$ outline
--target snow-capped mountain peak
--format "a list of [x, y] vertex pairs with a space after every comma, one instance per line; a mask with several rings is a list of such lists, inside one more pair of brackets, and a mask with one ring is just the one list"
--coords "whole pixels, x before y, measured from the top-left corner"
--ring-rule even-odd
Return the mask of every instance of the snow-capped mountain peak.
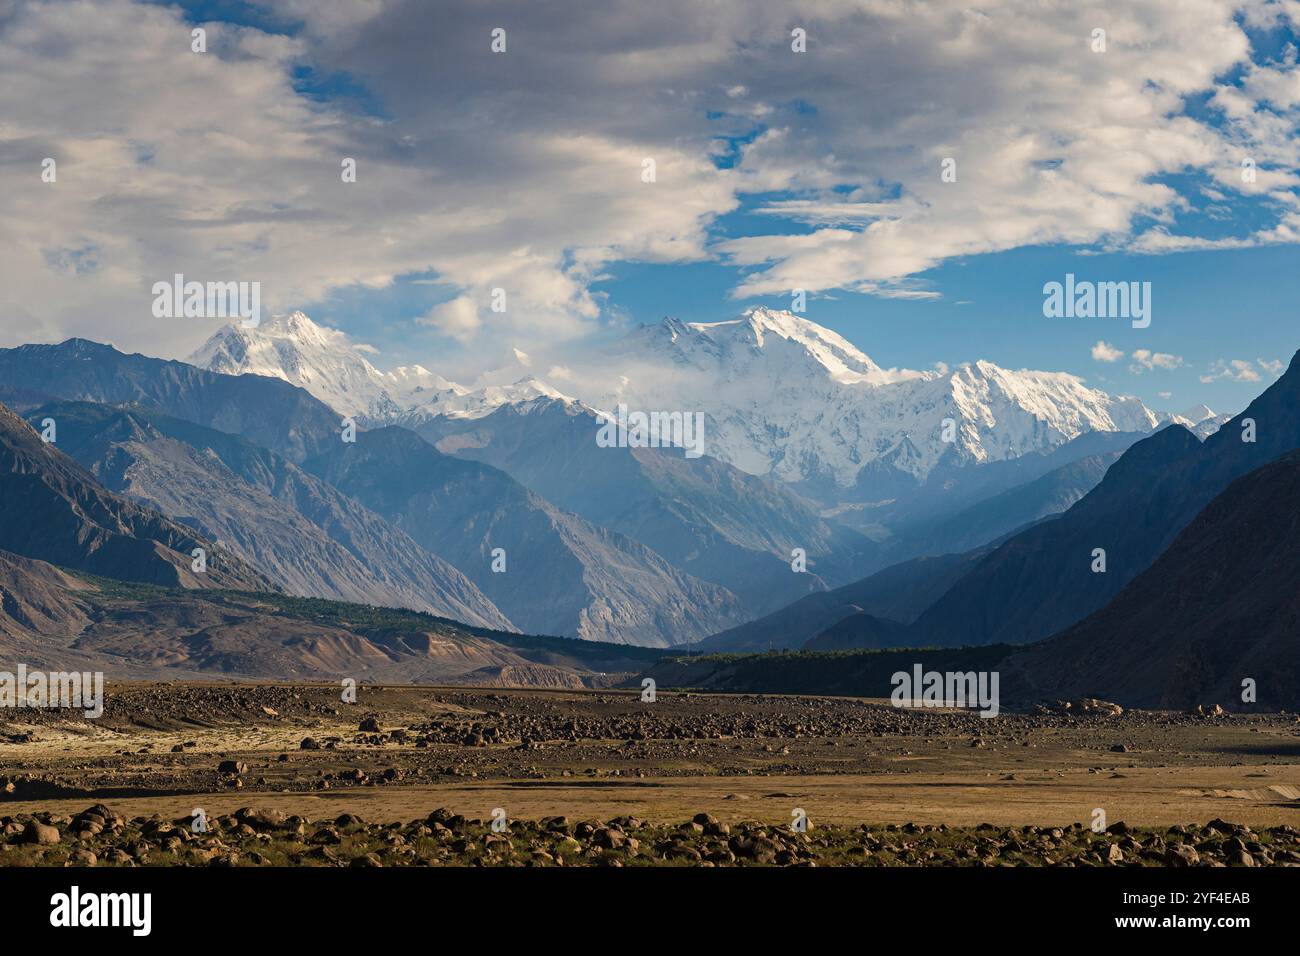
[[1232, 415], [1219, 413], [1202, 403], [1193, 406], [1179, 413], [1165, 413], [1161, 415], [1162, 422], [1182, 425], [1203, 440], [1218, 431], [1221, 426], [1231, 419]]
[[[273, 375], [302, 387], [340, 412], [371, 422], [395, 422], [415, 426], [436, 418], [479, 418], [504, 405], [520, 405], [539, 399], [580, 401], [594, 409], [613, 411], [619, 403], [644, 411], [704, 412], [706, 420], [705, 452], [753, 474], [851, 487], [870, 463], [923, 480], [939, 465], [1001, 460], [1052, 447], [1090, 430], [1145, 431], [1182, 416], [1158, 416], [1136, 398], [1108, 395], [1069, 373], [1006, 369], [984, 359], [933, 372], [882, 367], [839, 334], [789, 312], [754, 307], [733, 320], [692, 324], [673, 318], [638, 328], [613, 344], [572, 356], [574, 395], [565, 395], [540, 378], [526, 377], [508, 384], [494, 384], [491, 374], [475, 387], [461, 386], [417, 364], [380, 372], [344, 333], [322, 327], [300, 312], [275, 318], [252, 330], [233, 325], [219, 331], [190, 361], [219, 372]], [[1187, 422], [1202, 410], [1187, 410]]]
[[505, 404], [522, 402], [541, 397], [572, 400], [541, 380], [528, 376], [511, 384], [466, 387], [449, 380], [419, 364], [398, 367], [388, 372], [377, 370], [365, 356], [366, 347], [352, 342], [345, 333], [317, 324], [301, 311], [276, 317], [252, 329], [233, 324], [220, 329], [189, 360], [192, 365], [227, 374], [257, 374], [279, 378], [303, 388], [342, 415], [356, 416], [371, 424], [399, 421], [414, 423], [441, 415], [463, 418], [478, 418]]
[[1149, 431], [1159, 419], [1136, 398], [1111, 396], [1066, 373], [1006, 369], [982, 359], [939, 372], [885, 369], [836, 333], [797, 315], [766, 309], [751, 309], [737, 319], [716, 323], [685, 323], [675, 319], [640, 328], [606, 351], [605, 362], [617, 377], [590, 375], [580, 398], [597, 408], [610, 409], [620, 402], [647, 410], [702, 411], [707, 415], [706, 453], [755, 474], [768, 474], [787, 481], [831, 481], [842, 487], [852, 485], [871, 461], [923, 480], [944, 459], [955, 464], [1005, 459], [1060, 444], [1087, 430]]
[[1193, 406], [1179, 413], [1177, 417], [1184, 419], [1194, 424], [1198, 424], [1207, 419], [1218, 417], [1218, 413], [1206, 405], [1202, 403]]
[[400, 366], [389, 371], [386, 375], [389, 393], [400, 406], [408, 409], [428, 401], [432, 396], [447, 392], [462, 394], [469, 390], [419, 365]]
[[389, 388], [395, 384], [389, 376], [377, 370], [364, 356], [365, 347], [353, 343], [345, 333], [319, 325], [302, 312], [274, 316], [252, 329], [234, 323], [221, 328], [187, 360], [199, 367], [226, 374], [255, 374], [283, 379], [308, 391], [342, 415], [359, 416], [372, 420], [385, 420], [401, 411]]
[[774, 357], [782, 361], [801, 361], [815, 364], [837, 381], [848, 384], [862, 382], [877, 384], [918, 376], [922, 373], [885, 370], [840, 335], [794, 313], [758, 307], [747, 310], [737, 318], [714, 323], [689, 323], [670, 317], [655, 325], [643, 326], [631, 335], [630, 344], [672, 356], [675, 363], [705, 371], [728, 364], [735, 365], [744, 361], [744, 355]]
[[711, 324], [692, 324], [691, 328], [719, 342], [725, 336], [742, 340], [761, 350], [772, 336], [802, 348], [824, 366], [836, 380], [845, 382], [877, 380], [884, 372], [875, 362], [838, 334], [791, 312], [755, 308], [747, 311], [739, 319]]
[[537, 378], [526, 377], [508, 385], [487, 385], [472, 389], [457, 386], [429, 396], [423, 401], [410, 407], [399, 419], [400, 424], [413, 425], [441, 416], [449, 418], [477, 418], [485, 416], [503, 405], [518, 405], [538, 399], [554, 399], [569, 402], [574, 400]]

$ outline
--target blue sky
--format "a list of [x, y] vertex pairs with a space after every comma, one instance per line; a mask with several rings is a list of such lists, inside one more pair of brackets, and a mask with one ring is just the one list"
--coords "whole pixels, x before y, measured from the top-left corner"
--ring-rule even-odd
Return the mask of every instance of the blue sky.
[[[24, 5], [0, 31], [13, 131], [35, 154], [65, 157], [60, 188], [0, 200], [11, 234], [5, 288], [34, 287], [36, 299], [13, 297], [6, 339], [85, 335], [144, 350], [184, 356], [213, 330], [197, 326], [158, 329], [135, 319], [142, 287], [175, 271], [259, 280], [273, 309], [299, 308], [375, 347], [378, 366], [418, 362], [462, 380], [509, 365], [515, 348], [554, 362], [635, 322], [723, 320], [752, 305], [788, 308], [791, 288], [808, 288], [807, 317], [842, 334], [882, 365], [921, 368], [985, 358], [1003, 366], [1063, 370], [1160, 408], [1241, 409], [1300, 348], [1300, 249], [1298, 26], [1294, 9], [1264, 0], [1185, 6], [1169, 0], [1139, 0], [1123, 13], [1001, 0], [979, 10], [937, 2], [901, 14], [890, 3], [827, 3], [815, 18], [796, 18], [777, 0], [715, 4], [576, 1], [563, 18], [538, 3], [321, 2], [144, 4], [95, 0], [98, 43], [167, 51], [106, 65], [54, 5]], [[1069, 272], [1084, 280], [1151, 282], [1153, 318], [1145, 330], [1118, 319], [1046, 319], [1041, 288]], [[485, 304], [498, 286], [512, 295], [509, 314], [496, 316]], [[339, 186], [339, 157], [358, 158], [358, 183]], [[488, 51], [488, 30], [508, 27], [508, 53]], [[189, 52], [189, 29], [209, 30], [207, 53]], [[791, 27], [808, 29], [807, 53], [790, 50]], [[958, 183], [941, 183], [939, 162], [956, 159]], [[659, 162], [656, 183], [637, 178], [645, 156]], [[1239, 176], [1243, 155], [1258, 163], [1258, 182]], [[1099, 24], [1107, 29], [1107, 49], [1089, 43]], [[26, 84], [49, 95], [36, 110]]]

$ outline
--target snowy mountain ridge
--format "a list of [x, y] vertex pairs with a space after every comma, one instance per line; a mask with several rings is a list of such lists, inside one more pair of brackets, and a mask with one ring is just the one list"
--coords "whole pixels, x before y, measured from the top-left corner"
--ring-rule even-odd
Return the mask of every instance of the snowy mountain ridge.
[[352, 343], [344, 333], [319, 325], [301, 311], [275, 316], [252, 329], [234, 323], [220, 329], [188, 359], [190, 364], [224, 374], [254, 374], [278, 378], [301, 387], [342, 415], [353, 416], [372, 424], [426, 420], [441, 415], [456, 417], [480, 417], [500, 406], [539, 397], [565, 398], [560, 392], [532, 378], [508, 385], [494, 385], [473, 389], [454, 383], [418, 364], [381, 372], [365, 357], [369, 347]]
[[703, 411], [706, 417], [706, 453], [754, 475], [768, 475], [788, 482], [817, 481], [852, 487], [868, 464], [923, 480], [942, 463], [958, 465], [1008, 459], [1061, 444], [1087, 431], [1148, 431], [1170, 420], [1192, 427], [1215, 416], [1210, 409], [1192, 409], [1180, 416], [1155, 413], [1135, 397], [1109, 395], [1069, 373], [1006, 369], [984, 359], [941, 370], [884, 369], [837, 333], [791, 313], [755, 307], [735, 319], [714, 323], [686, 323], [674, 318], [639, 327], [587, 357], [570, 361], [578, 395], [570, 397], [539, 378], [527, 377], [511, 384], [466, 388], [417, 365], [381, 372], [345, 334], [318, 325], [301, 312], [280, 316], [252, 330], [233, 325], [220, 330], [189, 360], [215, 372], [269, 374], [299, 385], [341, 413], [362, 416], [367, 422], [415, 424], [439, 417], [479, 418], [504, 405], [546, 398], [581, 402], [609, 412], [621, 404], [647, 411]]

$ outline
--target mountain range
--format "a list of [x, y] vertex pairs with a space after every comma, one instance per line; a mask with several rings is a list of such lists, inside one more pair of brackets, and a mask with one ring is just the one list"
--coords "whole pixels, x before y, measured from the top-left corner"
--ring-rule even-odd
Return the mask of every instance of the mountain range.
[[[598, 412], [577, 401], [552, 398], [538, 398], [506, 405], [478, 418], [440, 416], [425, 422], [414, 430], [446, 453], [492, 465], [513, 476], [538, 495], [596, 524], [641, 541], [681, 570], [724, 587], [741, 599], [750, 613], [766, 613], [812, 592], [854, 579], [856, 569], [876, 560], [881, 547], [862, 533], [823, 518], [815, 504], [782, 483], [756, 477], [710, 456], [691, 458], [676, 448], [601, 448], [593, 439], [602, 422]], [[791, 563], [795, 548], [807, 555], [808, 573], [792, 574]]]
[[[1226, 706], [1228, 710], [1277, 712], [1300, 705], [1300, 654], [1294, 637], [1300, 614], [1300, 515], [1292, 503], [1300, 492], [1300, 450], [1294, 450], [1245, 473], [1209, 501], [1176, 536], [1164, 553], [1103, 607], [1058, 634], [1024, 648], [1001, 643], [923, 649], [899, 632], [908, 626], [846, 603], [853, 595], [878, 612], [888, 606], [887, 586], [945, 578], [955, 558], [928, 569], [900, 566], [843, 592], [846, 601], [832, 606], [828, 595], [805, 599], [783, 612], [786, 624], [816, 632], [801, 654], [707, 655], [693, 659], [667, 658], [648, 668], [646, 673], [668, 687], [680, 684], [731, 693], [816, 693], [888, 697], [893, 686], [891, 674], [917, 666], [936, 671], [996, 671], [1001, 676], [1001, 700], [1014, 706], [1091, 699], [1114, 701], [1130, 707], [1184, 710]], [[906, 617], [908, 608], [894, 604], [894, 617]]]
[[[310, 489], [281, 498], [301, 498], [303, 511], [334, 507], [363, 515], [373, 534], [417, 541], [408, 551], [401, 545], [369, 547], [367, 560], [378, 575], [399, 582], [410, 573], [392, 566], [414, 552], [418, 564], [436, 568], [452, 591], [429, 590], [423, 599], [440, 610], [469, 599], [483, 619], [529, 631], [665, 646], [701, 637], [742, 620], [743, 611], [732, 593], [677, 570], [645, 546], [559, 510], [495, 468], [445, 455], [409, 431], [393, 426], [357, 434], [357, 443], [346, 442], [339, 415], [306, 392], [280, 380], [254, 375], [226, 376], [179, 363], [130, 355], [80, 339], [53, 346], [28, 346], [0, 351], [0, 397], [23, 403], [64, 400], [136, 406], [225, 434], [234, 434], [302, 469], [288, 474], [301, 486], [301, 473], [335, 477], [357, 493], [340, 492], [331, 506]], [[204, 503], [187, 501], [176, 487], [167, 490], [178, 515], [198, 514]], [[505, 573], [491, 571], [491, 551], [497, 547], [507, 548]], [[205, 446], [211, 435], [189, 434], [199, 455], [223, 457]], [[429, 557], [441, 559], [461, 573], [453, 577]], [[486, 595], [486, 603], [466, 588], [465, 577]], [[305, 594], [335, 593], [318, 586]], [[377, 528], [373, 515], [382, 515], [385, 528]]]
[[[1001, 544], [914, 622], [910, 639], [927, 644], [952, 646], [1003, 642], [1028, 643], [1048, 636], [1102, 607], [1158, 557], [1204, 506], [1237, 478], [1300, 446], [1300, 368], [1294, 358], [1286, 372], [1250, 405], [1203, 442], [1181, 425], [1171, 425], [1133, 445], [1108, 469], [1100, 483], [1059, 517], [1046, 520]], [[1094, 570], [1098, 551], [1104, 552], [1104, 571]]]
[[[529, 375], [515, 382], [464, 387], [415, 365], [380, 373], [367, 359], [365, 348], [297, 313], [276, 317], [255, 328], [225, 326], [191, 357], [191, 364], [223, 373], [268, 375], [300, 386], [342, 414], [361, 415], [370, 423], [418, 424], [441, 417], [479, 418], [500, 407], [539, 397], [577, 399], [594, 409], [610, 412], [620, 403], [646, 411], [701, 411], [707, 416], [708, 455], [745, 471], [856, 500], [877, 500], [890, 480], [908, 486], [942, 466], [1006, 460], [1053, 447], [1090, 431], [1146, 432], [1172, 417], [1151, 411], [1136, 398], [1111, 396], [1066, 373], [1007, 370], [983, 360], [940, 371], [885, 370], [841, 336], [793, 313], [756, 308], [731, 321], [688, 324], [672, 318], [636, 328], [566, 370], [564, 389]], [[943, 441], [944, 419], [953, 420], [951, 441]]]
[[[134, 667], [241, 673], [325, 673], [364, 666], [395, 679], [461, 678], [574, 686], [601, 679], [572, 644], [741, 651], [1033, 645], [1008, 657], [1007, 669], [1027, 696], [1091, 688], [1151, 704], [1226, 693], [1244, 654], [1281, 670], [1271, 692], [1292, 695], [1281, 628], [1289, 613], [1285, 573], [1225, 576], [1241, 593], [1199, 629], [1185, 616], [1198, 583], [1217, 587], [1202, 539], [1225, 551], [1249, 547], [1230, 519], [1238, 511], [1249, 528], [1270, 520], [1250, 496], [1288, 488], [1300, 439], [1298, 363], [1231, 420], [1202, 406], [1174, 416], [1088, 387], [1069, 374], [1006, 370], [987, 362], [924, 372], [882, 368], [840, 337], [798, 316], [758, 309], [726, 323], [644, 325], [605, 347], [600, 362], [620, 375], [582, 374], [576, 396], [535, 378], [463, 387], [417, 365], [381, 373], [349, 339], [296, 313], [252, 329], [224, 328], [188, 364], [128, 354], [85, 340], [0, 350], [0, 582], [4, 585], [0, 634], [32, 648], [38, 635], [58, 633], [68, 654], [107, 654]], [[708, 424], [705, 454], [594, 439], [617, 404], [648, 410], [700, 412]], [[1142, 657], [1138, 627], [1155, 606], [1194, 639], [1149, 625], [1163, 651]], [[1128, 669], [1084, 666], [1084, 648], [1105, 634]], [[602, 663], [630, 670], [654, 659], [603, 649]], [[1259, 640], [1234, 630], [1253, 614]], [[1143, 684], [1144, 665], [1164, 676]], [[356, 627], [378, 615], [382, 629]]]
[[[732, 590], [758, 615], [784, 602], [924, 553], [962, 548], [981, 535], [992, 538], [1067, 506], [1091, 488], [1099, 476], [1096, 466], [1063, 471], [1032, 503], [964, 530], [959, 524], [899, 535], [898, 528], [936, 520], [1094, 454], [1120, 451], [1162, 422], [1177, 421], [1209, 431], [1217, 417], [1208, 409], [1196, 409], [1197, 420], [1151, 411], [1135, 399], [1111, 397], [1066, 374], [1006, 370], [983, 360], [943, 372], [884, 369], [840, 336], [794, 314], [754, 308], [737, 319], [708, 325], [671, 320], [638, 328], [599, 350], [596, 361], [567, 370], [562, 389], [529, 376], [512, 383], [461, 386], [418, 365], [380, 372], [369, 361], [370, 350], [296, 312], [255, 327], [224, 326], [190, 360], [226, 375], [258, 374], [299, 385], [327, 404], [372, 426], [395, 424], [415, 431], [447, 453], [495, 465], [547, 499], [597, 524], [633, 535], [688, 572]], [[744, 476], [766, 479], [762, 497], [781, 499], [780, 510], [815, 513], [791, 535], [789, 522], [771, 524], [771, 508], [760, 526], [738, 529], [714, 497], [683, 518], [684, 486], [685, 465], [652, 449], [597, 449], [591, 439], [600, 419], [620, 403], [644, 410], [700, 412], [707, 422], [707, 467], [752, 499], [759, 485]], [[676, 475], [649, 508], [619, 505], [621, 494], [644, 500], [649, 471]], [[815, 578], [791, 579], [783, 570], [800, 547]]]

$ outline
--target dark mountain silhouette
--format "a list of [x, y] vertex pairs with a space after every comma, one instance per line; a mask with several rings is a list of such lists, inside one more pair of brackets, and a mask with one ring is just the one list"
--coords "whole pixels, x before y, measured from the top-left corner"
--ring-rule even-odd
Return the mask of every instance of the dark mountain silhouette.
[[[1006, 540], [914, 622], [908, 641], [917, 645], [953, 646], [1000, 642], [1028, 644], [1062, 630], [1108, 603], [1124, 586], [1151, 565], [1198, 512], [1235, 479], [1300, 446], [1300, 359], [1297, 355], [1284, 375], [1243, 411], [1203, 443], [1184, 427], [1175, 424], [1132, 446], [1107, 472], [1101, 483], [1060, 517], [1048, 520]], [[1106, 573], [1092, 572], [1094, 548], [1105, 550]], [[1255, 441], [1243, 441], [1252, 423]]]
[[887, 648], [897, 646], [906, 631], [906, 626], [899, 622], [873, 616], [861, 610], [844, 618], [812, 638], [803, 645], [803, 650], [818, 651], [872, 648]]
[[[885, 569], [862, 580], [828, 592], [811, 595], [774, 613], [709, 637], [700, 643], [701, 649], [718, 652], [765, 651], [769, 649], [796, 649], [845, 618], [861, 613], [892, 621], [910, 623], [966, 573], [990, 550], [985, 548], [967, 553], [913, 559]], [[906, 642], [906, 634], [899, 636], [900, 642]]]
[[1004, 686], [1023, 697], [1099, 697], [1132, 706], [1184, 708], [1204, 703], [1242, 710], [1243, 679], [1255, 681], [1259, 708], [1273, 711], [1300, 705], [1300, 507], [1300, 452], [1293, 452], [1236, 480], [1193, 519], [1158, 561], [1128, 584], [1110, 604], [1056, 637], [1015, 654], [1005, 665]]

